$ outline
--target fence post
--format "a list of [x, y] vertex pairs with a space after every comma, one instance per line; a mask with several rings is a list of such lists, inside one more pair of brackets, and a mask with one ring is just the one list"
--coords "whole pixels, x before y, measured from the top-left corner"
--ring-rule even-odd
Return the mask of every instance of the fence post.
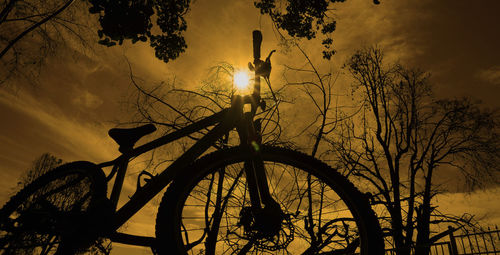
[[458, 251], [454, 235], [453, 234], [455, 230], [455, 229], [452, 228], [454, 227], [448, 226], [449, 231], [449, 235], [451, 247], [451, 249], [450, 253], [453, 255], [458, 255]]
[[[488, 233], [489, 231], [488, 235], [489, 235], [493, 250], [495, 253], [496, 255], [497, 250], [495, 244], [495, 240], [493, 235], [492, 234], [494, 231], [495, 233], [494, 229], [492, 232], [489, 226], [488, 228]], [[496, 230], [497, 236], [498, 234], [498, 228], [496, 225]]]

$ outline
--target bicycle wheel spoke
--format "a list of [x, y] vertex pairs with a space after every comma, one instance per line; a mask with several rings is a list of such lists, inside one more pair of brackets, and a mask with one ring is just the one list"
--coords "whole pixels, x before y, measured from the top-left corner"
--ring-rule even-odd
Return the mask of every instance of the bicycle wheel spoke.
[[[59, 193], [64, 190], [70, 188], [74, 187], [74, 186], [86, 177], [82, 176], [78, 176], [78, 178], [73, 180], [69, 182], [62, 182], [61, 186], [53, 188], [47, 192], [44, 192], [44, 193], [40, 195], [42, 197], [39, 197], [43, 199], [46, 197], [51, 196], [55, 194]], [[36, 193], [34, 194], [35, 198], [39, 198]], [[42, 192], [46, 190], [42, 189], [39, 191]], [[46, 188], [50, 188], [50, 185], [49, 187]]]
[[[45, 255], [48, 254], [49, 251], [54, 247], [54, 243], [52, 242], [50, 242], [50, 244], [42, 250], [41, 255]], [[52, 236], [48, 238], [53, 240], [51, 241], [53, 241], [57, 238], [56, 236]]]
[[[292, 205], [297, 204], [293, 214], [298, 211], [309, 212], [307, 217], [302, 217], [293, 221], [293, 224], [304, 223], [306, 218], [310, 225], [321, 224], [322, 218], [324, 223], [330, 225], [335, 221], [327, 221], [328, 215], [333, 213], [321, 207], [328, 205], [338, 203], [339, 198], [335, 201], [328, 201], [324, 191], [325, 186], [313, 178], [308, 180], [305, 175], [292, 168], [274, 164], [266, 169], [271, 186], [272, 194], [281, 205], [288, 210]], [[204, 202], [204, 207], [207, 212], [210, 206], [216, 207], [217, 194], [215, 186], [226, 187], [223, 194], [219, 194], [222, 198], [224, 206], [214, 209], [208, 220], [209, 224], [213, 224], [214, 215], [222, 210], [226, 210], [224, 213], [225, 226], [219, 224], [218, 229], [222, 232], [227, 232], [231, 235], [238, 236], [232, 240], [239, 241], [245, 234], [242, 227], [229, 228], [232, 226], [238, 226], [239, 216], [241, 206], [246, 202], [241, 200], [246, 192], [242, 192], [243, 183], [238, 183], [238, 176], [233, 179], [229, 170], [234, 168], [226, 168], [225, 173], [217, 172], [219, 177], [214, 174], [207, 180], [210, 180], [208, 184], [199, 184], [199, 187], [206, 192], [198, 192], [195, 187], [191, 194], [205, 194], [205, 198], [195, 196], [191, 202], [187, 202], [189, 206], [196, 206], [193, 201]], [[308, 232], [305, 225], [295, 227], [297, 232], [302, 232], [301, 236], [307, 240], [311, 240], [311, 235], [317, 235], [313, 232], [320, 229], [320, 225], [316, 227]], [[225, 253], [237, 244], [225, 235], [219, 242], [228, 244], [226, 246], [222, 245]], [[245, 246], [239, 245], [243, 252], [238, 254], [245, 254], [253, 248], [253, 242], [247, 242]], [[280, 237], [275, 240], [265, 241], [266, 245], [279, 246], [279, 242], [287, 239], [283, 237]], [[324, 239], [327, 242], [322, 242], [319, 247], [323, 248], [327, 247], [333, 237], [331, 236]], [[196, 216], [186, 216], [182, 218], [187, 221], [196, 219]], [[330, 229], [325, 227], [321, 229], [326, 234]], [[192, 241], [189, 245], [191, 249], [195, 246]], [[219, 178], [223, 175], [232, 177], [229, 178]], [[301, 203], [305, 198], [307, 203]], [[318, 186], [322, 190], [316, 191]], [[241, 169], [238, 166], [233, 169]], [[198, 228], [199, 231], [204, 228]], [[185, 234], [190, 231], [186, 230]], [[217, 177], [218, 181], [214, 181]], [[219, 183], [225, 181], [227, 183]], [[223, 217], [219, 217], [219, 221]]]

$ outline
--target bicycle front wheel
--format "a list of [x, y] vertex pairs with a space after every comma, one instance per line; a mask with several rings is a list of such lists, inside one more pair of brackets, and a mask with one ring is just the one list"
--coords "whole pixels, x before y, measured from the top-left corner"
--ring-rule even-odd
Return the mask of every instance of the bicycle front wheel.
[[298, 152], [281, 148], [262, 146], [261, 152], [271, 194], [274, 200], [279, 204], [281, 216], [277, 218], [261, 209], [252, 208], [248, 191], [248, 185], [244, 172], [244, 163], [250, 159], [250, 153], [241, 148], [233, 148], [212, 153], [198, 160], [181, 176], [175, 179], [165, 194], [159, 208], [156, 225], [157, 247], [160, 254], [171, 254], [174, 248], [178, 250], [174, 254], [375, 254], [384, 254], [384, 246], [380, 227], [366, 197], [360, 192], [343, 176], [327, 165], [314, 158]]

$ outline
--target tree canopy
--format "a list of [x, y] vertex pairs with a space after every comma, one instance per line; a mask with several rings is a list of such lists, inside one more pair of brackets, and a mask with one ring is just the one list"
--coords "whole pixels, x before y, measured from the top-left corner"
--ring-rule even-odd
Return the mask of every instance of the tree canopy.
[[309, 1], [291, 0], [283, 1], [286, 3], [282, 3], [278, 0], [278, 5], [276, 0], [261, 0], [254, 3], [255, 7], [259, 8], [262, 14], [268, 14], [277, 27], [287, 32], [289, 36], [300, 38], [305, 38], [309, 40], [315, 38], [318, 33], [319, 32], [327, 37], [321, 41], [324, 47], [323, 54], [324, 58], [330, 59], [334, 52], [332, 47], [333, 41], [330, 35], [336, 28], [336, 21], [327, 15], [329, 4], [337, 2], [343, 2], [346, 0], [321, 0]]
[[[190, 0], [163, 1], [157, 0], [126, 1], [104, 0], [89, 0], [91, 6], [89, 9], [90, 13], [99, 14], [99, 22], [101, 27], [98, 31], [98, 35], [102, 39], [98, 42], [104, 45], [111, 46], [118, 44], [122, 44], [124, 40], [131, 40], [133, 44], [138, 41], [145, 42], [149, 40], [151, 47], [154, 48], [156, 57], [166, 62], [177, 58], [188, 47], [182, 34], [188, 28], [184, 16], [189, 11]], [[157, 26], [161, 31], [153, 28], [153, 18], [155, 18]]]

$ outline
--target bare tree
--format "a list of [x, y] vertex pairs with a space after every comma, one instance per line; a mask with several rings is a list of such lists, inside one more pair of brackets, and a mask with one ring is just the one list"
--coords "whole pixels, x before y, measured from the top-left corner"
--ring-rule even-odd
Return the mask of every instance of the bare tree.
[[0, 67], [0, 84], [12, 77], [22, 77], [31, 80], [38, 75], [46, 57], [56, 52], [61, 46], [90, 48], [89, 40], [91, 19], [89, 20], [88, 5], [85, 1], [63, 0], [51, 0], [47, 1], [35, 0], [9, 0], [0, 5]]
[[295, 43], [296, 48], [300, 51], [305, 60], [305, 66], [300, 68], [285, 65], [285, 72], [283, 76], [285, 80], [285, 86], [290, 87], [294, 87], [301, 91], [306, 98], [313, 105], [313, 120], [298, 133], [298, 137], [306, 132], [310, 132], [312, 139], [311, 155], [316, 157], [320, 143], [325, 135], [328, 135], [334, 128], [337, 119], [336, 110], [333, 105], [333, 89], [337, 76], [331, 72], [322, 73], [313, 62], [309, 56], [298, 43]]
[[[301, 53], [304, 58], [306, 63], [304, 67], [298, 68], [285, 65], [285, 71], [284, 75], [285, 81], [285, 86], [289, 86], [295, 87], [301, 91], [313, 107], [313, 120], [298, 133], [298, 137], [307, 132], [309, 132], [312, 139], [312, 146], [310, 154], [315, 157], [317, 153], [324, 136], [329, 134], [334, 128], [336, 121], [336, 116], [332, 116], [331, 112], [334, 112], [332, 108], [333, 86], [335, 82], [332, 72], [321, 73], [308, 55], [296, 41], [295, 46]], [[316, 224], [313, 222], [312, 187], [311, 175], [308, 175], [306, 180], [307, 184], [308, 209], [307, 214], [308, 214], [306, 226], [307, 233], [311, 241], [311, 247], [320, 247], [323, 242], [323, 236], [315, 233], [321, 233], [321, 229], [325, 228], [326, 224]], [[289, 79], [289, 76], [296, 76], [297, 78], [293, 81]], [[288, 75], [287, 72], [293, 72], [294, 75]], [[319, 212], [319, 218], [322, 218], [322, 212]], [[323, 199], [324, 194], [321, 194], [321, 199]], [[317, 227], [317, 232], [313, 229]]]
[[63, 161], [49, 153], [43, 153], [42, 155], [33, 161], [29, 169], [20, 177], [19, 184], [25, 186], [29, 184], [39, 177], [43, 175], [58, 166], [62, 164]]
[[356, 177], [368, 185], [373, 193], [373, 203], [382, 205], [390, 216], [384, 219], [397, 254], [410, 254], [411, 247], [416, 247], [418, 254], [429, 254], [429, 245], [445, 235], [445, 231], [431, 236], [431, 225], [447, 222], [451, 222], [459, 225], [470, 223], [471, 219], [466, 213], [460, 217], [450, 216], [440, 213], [433, 201], [436, 194], [445, 190], [434, 177], [441, 171], [454, 171], [463, 175], [470, 188], [480, 186], [488, 181], [496, 181], [493, 175], [499, 171], [499, 160], [498, 149], [499, 143], [497, 126], [498, 117], [496, 112], [484, 109], [469, 99], [438, 100], [433, 97], [432, 90], [427, 73], [397, 65], [384, 66], [382, 50], [375, 48], [369, 48], [356, 52], [346, 64], [347, 69], [354, 79], [353, 90], [359, 97], [363, 111], [354, 118], [347, 119], [341, 123], [336, 131], [336, 136], [329, 137], [334, 152], [350, 172], [351, 177]]

